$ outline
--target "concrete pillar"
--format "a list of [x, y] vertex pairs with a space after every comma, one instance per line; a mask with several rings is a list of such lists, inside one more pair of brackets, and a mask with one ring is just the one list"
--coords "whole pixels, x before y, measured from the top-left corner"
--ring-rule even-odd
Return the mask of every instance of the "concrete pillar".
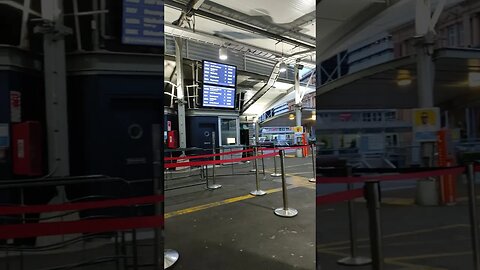
[[179, 148], [187, 148], [186, 140], [186, 136], [185, 105], [184, 84], [183, 67], [182, 44], [182, 40], [179, 38], [175, 38], [176, 54], [176, 63], [177, 85], [177, 94], [178, 110], [177, 115], [178, 113], [179, 137]]
[[[53, 31], [46, 31], [44, 34], [44, 60], [45, 92], [47, 127], [48, 155], [49, 169], [51, 176], [67, 176], [70, 174], [69, 161], [69, 141], [68, 132], [67, 109], [66, 74], [65, 45], [64, 36]], [[42, 15], [44, 19], [54, 22], [57, 27], [63, 25], [63, 6], [61, 0], [44, 0], [42, 3]]]
[[[417, 69], [417, 85], [418, 107], [422, 108], [434, 107], [434, 65], [432, 57], [433, 52], [434, 34], [430, 25], [432, 21], [430, 0], [420, 0], [416, 2], [416, 18], [415, 22], [416, 36], [419, 37], [416, 45]], [[427, 179], [417, 182], [416, 202], [420, 205], [434, 205], [438, 204], [438, 190], [436, 181], [432, 181]], [[428, 167], [432, 166], [434, 154], [434, 142], [421, 143], [420, 155], [423, 161], [423, 166]]]

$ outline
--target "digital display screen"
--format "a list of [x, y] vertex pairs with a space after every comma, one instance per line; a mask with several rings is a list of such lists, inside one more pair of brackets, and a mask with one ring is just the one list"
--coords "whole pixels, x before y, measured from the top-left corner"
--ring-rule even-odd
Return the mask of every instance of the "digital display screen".
[[164, 0], [123, 0], [123, 12], [122, 35], [122, 43], [125, 44], [137, 45], [160, 46], [164, 45]]
[[236, 89], [234, 88], [229, 88], [220, 86], [204, 85], [203, 94], [203, 106], [206, 107], [225, 108], [229, 108], [233, 109], [235, 107], [235, 103]]
[[207, 61], [203, 61], [203, 79], [204, 77], [203, 84], [209, 84], [221, 86], [232, 87], [236, 87], [236, 67], [234, 66], [218, 63]]

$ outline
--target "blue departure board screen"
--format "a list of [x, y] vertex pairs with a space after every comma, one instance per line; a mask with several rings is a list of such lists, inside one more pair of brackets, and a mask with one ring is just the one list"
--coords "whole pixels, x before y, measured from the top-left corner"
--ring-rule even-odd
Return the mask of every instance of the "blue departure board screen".
[[207, 84], [230, 87], [236, 87], [236, 68], [235, 66], [218, 63], [207, 61], [203, 61], [203, 84]]
[[232, 109], [235, 107], [235, 103], [236, 89], [232, 88], [224, 87], [220, 86], [204, 85], [203, 92], [203, 107], [226, 108]]
[[123, 12], [122, 35], [122, 43], [126, 44], [137, 45], [160, 46], [164, 45], [164, 0], [123, 0]]

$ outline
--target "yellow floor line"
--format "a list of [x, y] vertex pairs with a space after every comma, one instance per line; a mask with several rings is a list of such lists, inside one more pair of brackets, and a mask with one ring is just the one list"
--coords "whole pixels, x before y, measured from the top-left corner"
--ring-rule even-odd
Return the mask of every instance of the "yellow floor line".
[[447, 257], [460, 256], [465, 255], [469, 255], [473, 253], [470, 251], [463, 251], [465, 252], [461, 252], [441, 253], [437, 253], [418, 255], [412, 256], [394, 257], [390, 259], [395, 260], [408, 260], [425, 259], [432, 258]]
[[[249, 199], [256, 197], [255, 196], [248, 194], [249, 195], [245, 195], [237, 197], [227, 199], [220, 201], [215, 202], [196, 206], [171, 212], [167, 213], [165, 213], [164, 217], [166, 219], [177, 216], [188, 214], [199, 211], [219, 206], [237, 202]], [[281, 188], [276, 188], [274, 189], [266, 190], [267, 194], [275, 193], [280, 191], [283, 189]]]

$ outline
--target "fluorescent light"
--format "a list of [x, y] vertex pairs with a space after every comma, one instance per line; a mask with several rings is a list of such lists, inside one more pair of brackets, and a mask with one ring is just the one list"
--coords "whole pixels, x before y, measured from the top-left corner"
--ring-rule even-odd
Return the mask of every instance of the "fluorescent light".
[[400, 79], [402, 80], [398, 80], [397, 83], [398, 86], [407, 86], [411, 84], [412, 82], [412, 80], [410, 79]]
[[226, 48], [222, 47], [219, 50], [219, 59], [222, 60], [227, 60], [228, 58], [228, 53]]
[[286, 72], [287, 70], [287, 66], [285, 62], [281, 62], [279, 67], [279, 71], [282, 73]]
[[478, 72], [470, 72], [469, 75], [469, 86], [472, 87], [476, 87], [480, 86], [480, 73]]

